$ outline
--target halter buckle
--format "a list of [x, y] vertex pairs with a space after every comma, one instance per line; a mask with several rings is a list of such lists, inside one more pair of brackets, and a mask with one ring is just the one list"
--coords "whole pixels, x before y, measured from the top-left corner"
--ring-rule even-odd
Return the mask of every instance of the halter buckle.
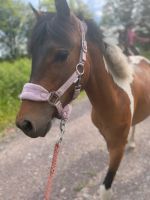
[[58, 94], [55, 92], [51, 92], [49, 97], [48, 101], [50, 105], [55, 106], [59, 101], [60, 100]]

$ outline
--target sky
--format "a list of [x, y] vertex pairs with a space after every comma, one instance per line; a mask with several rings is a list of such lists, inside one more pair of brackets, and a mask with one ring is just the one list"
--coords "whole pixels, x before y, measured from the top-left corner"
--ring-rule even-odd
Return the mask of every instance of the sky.
[[29, 2], [32, 3], [36, 8], [38, 6], [39, 2], [39, 0], [23, 0], [27, 3]]
[[38, 7], [40, 0], [21, 0], [28, 4], [29, 2], [33, 4], [32, 5], [36, 8], [38, 8]]

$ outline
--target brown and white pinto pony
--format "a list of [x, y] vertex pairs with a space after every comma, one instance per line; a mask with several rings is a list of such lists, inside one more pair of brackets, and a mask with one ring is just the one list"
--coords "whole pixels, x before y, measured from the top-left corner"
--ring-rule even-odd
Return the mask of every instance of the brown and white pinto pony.
[[[87, 27], [86, 38], [88, 46], [87, 51], [87, 59], [84, 66], [84, 74], [81, 81], [82, 87], [86, 92], [92, 105], [92, 120], [95, 125], [103, 136], [107, 144], [110, 158], [108, 171], [102, 186], [100, 188], [100, 200], [111, 200], [111, 186], [120, 163], [123, 156], [129, 133], [130, 127], [135, 125], [143, 120], [150, 115], [150, 61], [142, 57], [132, 57], [128, 58], [124, 56], [119, 48], [111, 45], [104, 42], [102, 35], [98, 27], [90, 20], [85, 21]], [[55, 0], [56, 6], [56, 14], [52, 13], [39, 13], [35, 10], [37, 21], [33, 31], [30, 43], [30, 50], [32, 58], [32, 70], [30, 79], [30, 83], [42, 86], [49, 91], [56, 91], [72, 75], [79, 60], [81, 47], [81, 31], [80, 27], [81, 21], [70, 10], [66, 0]], [[58, 116], [56, 108], [47, 102], [34, 101], [23, 99], [20, 110], [17, 116], [16, 123], [18, 127], [24, 131], [24, 133], [33, 138], [40, 137], [44, 137], [50, 128], [52, 119]], [[64, 106], [71, 102], [74, 89], [73, 84], [60, 99]]]

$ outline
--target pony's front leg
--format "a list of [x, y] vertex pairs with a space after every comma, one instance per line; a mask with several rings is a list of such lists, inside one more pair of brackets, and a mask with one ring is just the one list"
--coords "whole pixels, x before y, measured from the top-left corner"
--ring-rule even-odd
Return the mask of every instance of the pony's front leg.
[[109, 166], [108, 171], [105, 178], [103, 183], [100, 187], [100, 192], [99, 190], [100, 196], [100, 200], [111, 200], [112, 198], [112, 192], [111, 187], [115, 176], [121, 161], [123, 156], [127, 140], [127, 135], [129, 134], [123, 134], [121, 139], [120, 134], [115, 140], [116, 134], [115, 137], [112, 133], [110, 141], [109, 142], [106, 140], [108, 148], [109, 154]]

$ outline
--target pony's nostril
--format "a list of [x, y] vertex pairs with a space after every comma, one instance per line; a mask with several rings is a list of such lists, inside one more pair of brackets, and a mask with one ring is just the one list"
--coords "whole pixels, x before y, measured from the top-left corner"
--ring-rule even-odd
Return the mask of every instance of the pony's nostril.
[[31, 122], [27, 120], [24, 120], [21, 127], [20, 128], [25, 132], [29, 132], [33, 130], [33, 127]]

